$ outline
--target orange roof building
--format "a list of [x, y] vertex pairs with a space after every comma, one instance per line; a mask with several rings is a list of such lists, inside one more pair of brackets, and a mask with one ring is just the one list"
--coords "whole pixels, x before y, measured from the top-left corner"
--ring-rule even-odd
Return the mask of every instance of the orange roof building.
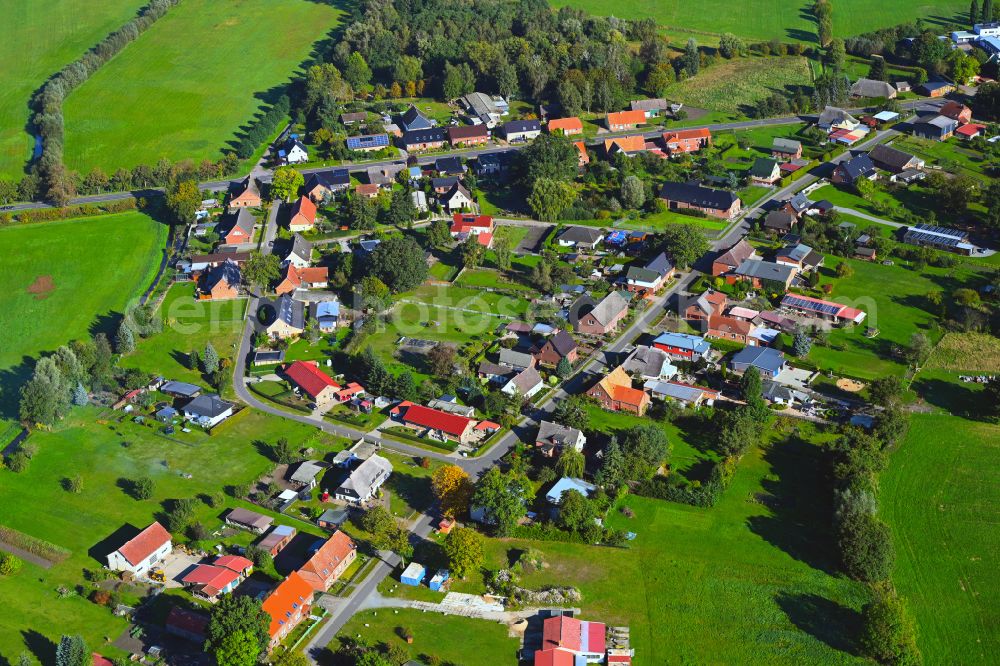
[[172, 551], [172, 538], [169, 532], [158, 522], [153, 523], [107, 556], [108, 568], [114, 571], [126, 571], [138, 576], [146, 574], [168, 554]]
[[604, 140], [604, 146], [605, 152], [609, 157], [619, 152], [629, 155], [644, 151], [646, 148], [646, 142], [644, 137], [640, 135], [634, 135]]
[[578, 152], [579, 166], [582, 167], [590, 163], [590, 159], [586, 147], [583, 141], [578, 141], [573, 143]]
[[289, 222], [289, 227], [292, 232], [298, 232], [312, 229], [315, 225], [317, 209], [312, 200], [302, 195], [294, 205], [291, 211], [291, 216]]
[[268, 631], [271, 638], [269, 649], [273, 649], [308, 615], [312, 602], [314, 589], [298, 572], [293, 572], [281, 583], [277, 586], [262, 604], [262, 608], [271, 618]]
[[663, 140], [666, 149], [671, 155], [676, 154], [682, 154], [694, 152], [711, 145], [712, 141], [712, 136], [708, 128], [697, 128], [699, 129], [679, 130], [663, 133]]
[[632, 380], [622, 367], [618, 366], [588, 391], [587, 395], [598, 400], [603, 408], [612, 411], [626, 411], [642, 416], [648, 407], [650, 402], [649, 395], [643, 390], [632, 388]]
[[547, 131], [552, 134], [556, 131], [560, 131], [567, 136], [579, 134], [583, 134], [582, 120], [578, 117], [570, 117], [566, 118], [554, 119], [547, 122]]
[[316, 592], [326, 592], [330, 587], [344, 572], [356, 558], [356, 543], [347, 535], [338, 529], [297, 572]]
[[612, 112], [607, 114], [606, 124], [610, 131], [620, 131], [634, 128], [646, 122], [645, 112], [641, 110], [630, 111]]
[[328, 267], [306, 267], [300, 268], [291, 263], [286, 266], [285, 273], [280, 283], [276, 286], [275, 291], [278, 296], [300, 289], [318, 288], [325, 287], [328, 283]]

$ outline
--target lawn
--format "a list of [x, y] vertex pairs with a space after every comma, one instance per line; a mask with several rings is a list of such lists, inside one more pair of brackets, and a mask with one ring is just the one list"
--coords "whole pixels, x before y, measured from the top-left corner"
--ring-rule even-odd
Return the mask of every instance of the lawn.
[[102, 38], [129, 20], [144, 3], [140, 0], [106, 0], [97, 4], [86, 0], [56, 0], [44, 3], [26, 2], [22, 0], [0, 0], [0, 15], [6, 16], [4, 40], [0, 44], [0, 62], [6, 63], [0, 78], [0, 178], [18, 179], [22, 174], [24, 166], [32, 154], [33, 139], [24, 129], [31, 113], [28, 105], [33, 92], [49, 77], [68, 63], [76, 59]]
[[902, 136], [892, 143], [893, 147], [908, 152], [924, 159], [927, 164], [940, 166], [946, 170], [953, 173], [959, 171], [984, 181], [990, 182], [991, 178], [983, 172], [988, 164], [982, 153], [968, 146], [968, 142], [953, 138], [946, 141], [934, 141], [911, 136]]
[[[70, 558], [46, 571], [30, 564], [16, 577], [0, 579], [0, 593], [7, 607], [0, 617], [0, 655], [15, 657], [28, 645], [42, 664], [53, 663], [52, 653], [61, 633], [81, 633], [91, 648], [113, 655], [104, 640], [116, 638], [127, 624], [107, 611], [76, 595], [61, 599], [56, 593], [57, 586], [72, 588], [82, 582], [82, 568], [99, 569], [106, 554], [119, 544], [103, 543], [125, 524], [141, 528], [153, 521], [166, 499], [196, 497], [202, 493], [214, 493], [229, 484], [250, 482], [272, 466], [253, 441], [273, 442], [282, 435], [298, 448], [316, 435], [312, 427], [252, 412], [241, 414], [216, 434], [196, 436], [194, 443], [182, 444], [154, 434], [154, 430], [131, 422], [99, 424], [97, 408], [77, 409], [52, 432], [38, 431], [30, 438], [39, 450], [24, 473], [4, 471], [0, 491], [3, 524], [72, 551]], [[136, 502], [119, 489], [118, 479], [148, 475], [156, 484], [152, 499]], [[196, 518], [212, 529], [219, 525], [219, 516], [225, 509], [199, 503]], [[70, 473], [81, 475], [84, 489], [78, 494], [64, 492], [60, 481]], [[227, 497], [226, 506], [233, 507], [235, 501]]]
[[[630, 228], [662, 232], [667, 226], [683, 224], [693, 225], [709, 232], [720, 232], [730, 224], [730, 220], [721, 219], [713, 217], [701, 217], [680, 214], [667, 209], [666, 211], [650, 214], [635, 220], [626, 220], [619, 224], [615, 224], [615, 228], [632, 229]], [[606, 221], [600, 224], [605, 225]]]
[[468, 287], [428, 285], [424, 284], [411, 293], [403, 294], [401, 298], [403, 302], [397, 311], [402, 311], [397, 318], [407, 322], [424, 321], [425, 313], [421, 308], [437, 307], [452, 313], [449, 319], [462, 324], [468, 316], [472, 316], [474, 321], [479, 321], [478, 313], [488, 314], [492, 316], [504, 316], [508, 318], [523, 316], [529, 308], [529, 303], [522, 298]]
[[[700, 42], [716, 41], [709, 36], [698, 35], [697, 31], [704, 31], [710, 35], [730, 32], [749, 39], [764, 40], [776, 39], [815, 42], [816, 25], [808, 9], [813, 3], [809, 0], [727, 0], [710, 6], [678, 0], [631, 0], [612, 4], [599, 0], [555, 0], [551, 3], [556, 7], [568, 5], [599, 15], [614, 15], [620, 18], [636, 19], [653, 18], [662, 26], [680, 28], [673, 42], [681, 44], [693, 35]], [[890, 0], [874, 5], [864, 0], [842, 0], [836, 4], [833, 15], [833, 33], [846, 37], [912, 20], [918, 17], [951, 17], [968, 9], [968, 4], [955, 0], [924, 0], [917, 2], [906, 0]]]
[[202, 372], [188, 367], [188, 356], [193, 350], [202, 353], [209, 341], [221, 357], [232, 358], [235, 353], [243, 327], [246, 299], [223, 301], [199, 301], [194, 299], [195, 286], [192, 282], [174, 284], [170, 288], [159, 310], [163, 323], [163, 331], [144, 339], [138, 339], [136, 351], [121, 360], [122, 367], [134, 367], [180, 381], [203, 383]]
[[[614, 510], [608, 518], [612, 526], [638, 533], [628, 550], [549, 542], [489, 539], [487, 543], [487, 568], [505, 567], [526, 547], [542, 551], [547, 567], [522, 579], [527, 586], [574, 585], [581, 589], [583, 618], [629, 626], [638, 664], [741, 664], [862, 663], [852, 655], [858, 612], [865, 599], [864, 587], [833, 574], [833, 547], [825, 528], [829, 509], [824, 496], [814, 490], [823, 483], [823, 470], [817, 445], [792, 436], [764, 450], [754, 449], [740, 462], [732, 485], [714, 508], [703, 509], [628, 495], [620, 503], [636, 512], [630, 520]], [[476, 591], [482, 583], [472, 579], [455, 584], [459, 590]], [[798, 427], [815, 440], [810, 427], [781, 421], [776, 430]]]
[[[512, 664], [517, 662], [518, 639], [508, 637], [506, 626], [494, 622], [407, 609], [394, 610], [382, 609], [376, 611], [364, 611], [357, 613], [338, 635], [344, 637], [360, 637], [372, 644], [385, 643], [396, 644], [409, 651], [410, 657], [415, 659], [421, 655], [436, 655], [443, 663], [462, 664]], [[413, 643], [409, 644], [396, 633], [401, 626], [413, 632]], [[336, 651], [339, 647], [339, 639], [335, 639], [330, 648]]]
[[93, 329], [113, 334], [119, 317], [127, 305], [148, 287], [157, 269], [167, 237], [167, 227], [140, 213], [134, 212], [22, 226], [10, 226], [0, 230], [0, 282], [5, 288], [0, 298], [0, 371], [3, 375], [3, 407], [5, 416], [10, 416], [16, 400], [16, 389], [30, 374], [29, 361], [42, 352], [49, 352], [75, 338], [87, 337]]
[[[971, 274], [967, 268], [944, 269], [929, 267], [919, 272], [899, 262], [892, 266], [850, 259], [846, 260], [828, 256], [828, 264], [822, 270], [822, 282], [833, 282], [834, 290], [828, 299], [866, 311], [868, 316], [860, 326], [836, 329], [831, 332], [829, 347], [813, 346], [808, 358], [822, 369], [829, 369], [865, 379], [891, 374], [901, 375], [906, 367], [892, 357], [891, 348], [895, 345], [907, 346], [912, 333], [922, 332], [931, 336], [930, 327], [934, 317], [928, 309], [926, 294], [937, 289], [949, 294], [963, 284]], [[834, 268], [842, 261], [846, 261], [854, 271], [853, 277], [834, 278]], [[863, 335], [868, 327], [878, 328], [879, 336], [869, 339]]]
[[723, 61], [712, 67], [702, 70], [697, 76], [671, 85], [666, 96], [694, 107], [740, 116], [748, 116], [758, 102], [776, 92], [787, 92], [794, 86], [810, 86], [811, 80], [808, 59], [798, 56], [781, 57], [761, 57], [745, 58]]
[[893, 454], [889, 468], [881, 477], [881, 513], [892, 529], [898, 558], [893, 579], [919, 624], [919, 644], [926, 663], [994, 664], [1000, 648], [1000, 588], [996, 584], [1000, 546], [1000, 474], [996, 462], [1000, 453], [1000, 426], [971, 421], [950, 415], [916, 414], [911, 417], [910, 433], [900, 449]]
[[153, 163], [160, 159], [217, 159], [225, 147], [259, 110], [263, 100], [273, 98], [273, 91], [286, 82], [311, 52], [313, 44], [337, 24], [342, 12], [331, 4], [304, 0], [242, 0], [224, 3], [207, 0], [187, 0], [177, 6], [67, 98], [64, 110], [66, 127], [65, 160], [69, 167], [85, 172], [97, 165], [110, 173], [117, 168]]

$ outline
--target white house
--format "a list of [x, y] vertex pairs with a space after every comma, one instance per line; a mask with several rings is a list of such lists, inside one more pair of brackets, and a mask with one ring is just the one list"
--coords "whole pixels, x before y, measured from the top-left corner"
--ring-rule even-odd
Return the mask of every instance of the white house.
[[363, 461], [335, 491], [335, 498], [353, 504], [363, 504], [375, 496], [381, 486], [392, 472], [392, 466], [389, 460], [373, 453], [368, 459]]
[[439, 201], [444, 208], [450, 212], [471, 209], [474, 203], [471, 193], [460, 183], [455, 183], [449, 191], [439, 197]]
[[223, 400], [217, 394], [202, 394], [184, 406], [183, 411], [185, 418], [205, 428], [211, 428], [232, 415], [234, 406], [233, 404]]
[[306, 147], [297, 139], [293, 139], [285, 150], [284, 160], [288, 164], [298, 164], [308, 162], [309, 159]]
[[172, 537], [159, 522], [154, 522], [116, 550], [107, 555], [108, 568], [114, 571], [127, 571], [138, 577], [146, 574], [172, 552]]
[[544, 383], [538, 371], [533, 367], [528, 367], [509, 380], [500, 390], [509, 395], [519, 395], [530, 398], [540, 391], [544, 387]]

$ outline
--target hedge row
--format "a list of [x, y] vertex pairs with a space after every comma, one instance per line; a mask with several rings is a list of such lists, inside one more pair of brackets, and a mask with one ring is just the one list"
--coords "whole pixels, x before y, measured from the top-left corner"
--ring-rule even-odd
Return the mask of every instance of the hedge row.
[[72, 553], [68, 550], [49, 542], [23, 533], [0, 524], [0, 541], [28, 552], [54, 563], [58, 563], [68, 558]]

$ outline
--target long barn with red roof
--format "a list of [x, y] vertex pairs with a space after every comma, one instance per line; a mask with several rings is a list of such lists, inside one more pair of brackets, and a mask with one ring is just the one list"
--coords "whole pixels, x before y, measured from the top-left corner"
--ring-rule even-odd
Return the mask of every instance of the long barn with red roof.
[[405, 425], [420, 430], [428, 431], [433, 436], [440, 438], [454, 439], [461, 443], [468, 443], [475, 435], [476, 420], [463, 416], [415, 404], [408, 401], [403, 401], [391, 410], [390, 414]]

